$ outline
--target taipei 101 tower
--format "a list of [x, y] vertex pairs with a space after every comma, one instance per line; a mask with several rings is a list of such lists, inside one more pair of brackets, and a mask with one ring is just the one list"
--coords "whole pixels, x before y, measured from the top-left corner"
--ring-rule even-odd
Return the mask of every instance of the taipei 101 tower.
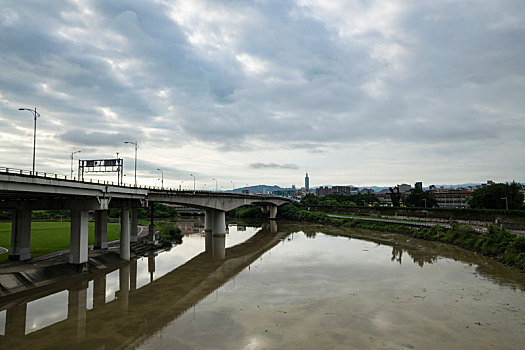
[[307, 172], [306, 171], [305, 182], [305, 187], [306, 191], [309, 191], [309, 177]]

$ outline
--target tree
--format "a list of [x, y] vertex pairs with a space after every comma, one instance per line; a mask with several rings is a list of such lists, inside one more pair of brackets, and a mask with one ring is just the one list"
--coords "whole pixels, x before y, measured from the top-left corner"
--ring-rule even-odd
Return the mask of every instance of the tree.
[[307, 194], [301, 199], [301, 203], [306, 206], [314, 206], [318, 205], [319, 201], [319, 199], [316, 195], [312, 194]]
[[492, 209], [506, 209], [508, 202], [508, 209], [519, 209], [523, 207], [524, 195], [519, 192], [521, 185], [513, 182], [510, 185], [501, 183], [487, 186], [476, 189], [467, 200], [468, 203], [471, 208]]
[[432, 192], [428, 191], [424, 191], [418, 188], [416, 188], [411, 190], [404, 200], [405, 205], [409, 207], [427, 207], [431, 208], [434, 207], [438, 207], [437, 201], [434, 197]]
[[391, 187], [389, 188], [391, 201], [392, 201], [392, 205], [395, 207], [399, 207], [400, 206], [401, 196], [399, 189], [399, 186], [395, 186], [394, 188]]

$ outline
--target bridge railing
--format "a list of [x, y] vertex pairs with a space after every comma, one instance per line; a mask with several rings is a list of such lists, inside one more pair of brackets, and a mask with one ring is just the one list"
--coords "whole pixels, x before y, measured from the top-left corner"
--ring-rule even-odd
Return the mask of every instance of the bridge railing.
[[[117, 184], [111, 181], [99, 180], [88, 179], [88, 181], [84, 180], [84, 181], [79, 180], [77, 177], [48, 172], [41, 172], [21, 169], [9, 167], [0, 167], [0, 174], [15, 175], [19, 175], [23, 176], [49, 179], [53, 179], [71, 181], [86, 183], [100, 184], [117, 186]], [[124, 186], [126, 187], [132, 187], [131, 186]]]
[[[86, 179], [82, 180], [74, 176], [63, 175], [49, 172], [41, 172], [8, 167], [0, 167], [0, 174], [14, 175], [50, 179], [54, 179], [64, 181], [82, 183], [106, 185], [116, 186], [128, 188], [133, 188], [153, 190], [161, 191], [164, 193], [188, 193], [211, 194], [222, 194], [229, 195], [227, 194], [245, 195], [245, 194], [234, 192], [215, 191], [207, 190], [197, 190], [173, 188], [154, 186], [127, 184], [126, 183], [118, 184], [112, 181], [93, 179]], [[275, 195], [259, 194], [255, 196], [261, 196], [280, 197]]]

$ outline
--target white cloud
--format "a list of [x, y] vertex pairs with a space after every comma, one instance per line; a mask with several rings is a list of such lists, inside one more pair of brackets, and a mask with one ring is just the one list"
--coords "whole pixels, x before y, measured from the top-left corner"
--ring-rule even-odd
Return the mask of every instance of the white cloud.
[[[17, 111], [18, 106], [38, 107], [43, 117], [38, 120], [37, 163], [53, 172], [69, 172], [69, 164], [63, 150], [78, 144], [89, 146], [82, 155], [101, 157], [119, 152], [128, 158], [133, 155], [122, 139], [140, 140], [144, 181], [154, 181], [155, 163], [174, 170], [172, 176], [194, 173], [204, 184], [207, 178], [221, 177], [224, 182], [265, 183], [272, 170], [272, 181], [284, 185], [302, 182], [302, 168], [308, 169], [314, 186], [328, 183], [391, 184], [402, 178], [434, 183], [484, 181], [493, 168], [494, 180], [520, 179], [525, 170], [523, 158], [525, 123], [523, 93], [525, 85], [523, 66], [525, 50], [521, 42], [525, 12], [520, 1], [465, 1], [459, 2], [298, 0], [294, 2], [270, 1], [177, 1], [133, 2], [59, 1], [53, 4], [7, 0], [0, 11], [0, 66], [0, 116], [2, 165], [24, 167], [26, 150], [15, 142], [26, 144], [32, 137], [31, 119]], [[21, 19], [37, 11], [40, 20], [29, 26]], [[250, 164], [272, 165], [254, 169]]]

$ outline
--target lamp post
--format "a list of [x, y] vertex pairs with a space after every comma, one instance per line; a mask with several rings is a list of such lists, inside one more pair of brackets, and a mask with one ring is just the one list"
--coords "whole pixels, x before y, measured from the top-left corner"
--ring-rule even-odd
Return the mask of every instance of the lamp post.
[[506, 203], [506, 210], [508, 210], [508, 197], [503, 197], [500, 199], [504, 199]]
[[71, 179], [73, 179], [73, 164], [74, 154], [79, 153], [82, 151], [80, 150], [76, 151], [71, 152], [70, 156], [71, 162]]
[[196, 189], [195, 188], [195, 176], [192, 174], [189, 175], [193, 177], [193, 181], [194, 187], [193, 191], [195, 194]]
[[32, 173], [34, 176], [35, 172], [35, 164], [36, 144], [36, 134], [37, 118], [41, 116], [39, 115], [41, 114], [37, 113], [36, 106], [33, 111], [33, 109], [25, 108], [19, 108], [20, 111], [25, 110], [30, 111], [34, 116], [34, 133], [33, 152], [33, 158]]
[[230, 181], [232, 184], [232, 191], [234, 191], [234, 183], [231, 179]]
[[157, 170], [161, 172], [161, 189], [163, 189], [163, 172], [162, 170], [158, 168]]
[[215, 178], [211, 180], [214, 181], [216, 182], [216, 193], [218, 190], [218, 182]]
[[134, 145], [135, 151], [135, 161], [134, 159], [135, 170], [134, 168], [135, 172], [134, 176], [135, 178], [135, 188], [137, 185], [137, 156], [138, 142], [136, 141], [132, 142], [126, 141], [125, 144], [130, 144]]
[[427, 199], [425, 198], [423, 198], [424, 203], [424, 207], [427, 208]]

